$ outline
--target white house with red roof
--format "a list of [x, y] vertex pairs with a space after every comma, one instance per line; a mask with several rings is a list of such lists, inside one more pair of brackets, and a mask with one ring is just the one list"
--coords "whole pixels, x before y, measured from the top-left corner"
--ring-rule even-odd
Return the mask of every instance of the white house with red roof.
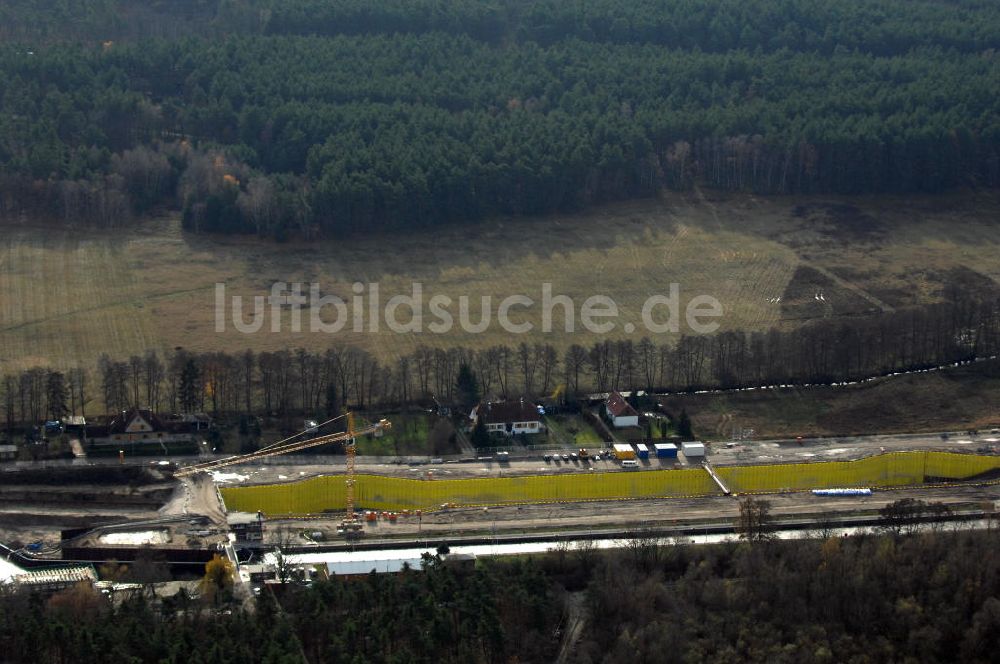
[[611, 421], [614, 427], [619, 428], [638, 426], [639, 414], [624, 398], [620, 392], [614, 391], [609, 394], [605, 402], [604, 406], [607, 416]]

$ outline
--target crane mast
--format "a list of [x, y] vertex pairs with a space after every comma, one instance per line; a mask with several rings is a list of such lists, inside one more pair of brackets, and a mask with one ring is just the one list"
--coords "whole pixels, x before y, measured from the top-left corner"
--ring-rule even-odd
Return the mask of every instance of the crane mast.
[[349, 537], [361, 532], [364, 526], [355, 516], [355, 478], [356, 444], [353, 413], [347, 411], [347, 436], [344, 441], [346, 461], [345, 505], [346, 509], [345, 517], [340, 526], [339, 531]]

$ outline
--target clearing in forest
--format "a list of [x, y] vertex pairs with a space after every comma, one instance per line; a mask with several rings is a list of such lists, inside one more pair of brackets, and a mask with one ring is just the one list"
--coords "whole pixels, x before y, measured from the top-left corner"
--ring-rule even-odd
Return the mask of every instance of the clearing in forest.
[[[250, 238], [196, 236], [180, 232], [177, 219], [165, 219], [114, 232], [7, 225], [0, 237], [0, 368], [91, 366], [103, 351], [119, 359], [151, 349], [164, 351], [181, 346], [194, 351], [276, 350], [300, 347], [318, 351], [336, 344], [354, 344], [387, 361], [422, 344], [440, 347], [550, 342], [559, 347], [596, 341], [579, 323], [579, 308], [588, 295], [606, 294], [616, 301], [621, 315], [609, 338], [643, 337], [639, 309], [650, 294], [668, 294], [671, 282], [680, 285], [682, 311], [689, 298], [707, 293], [723, 303], [722, 329], [756, 331], [797, 325], [814, 318], [847, 317], [938, 300], [949, 283], [965, 289], [990, 288], [1000, 279], [1000, 262], [995, 260], [1000, 230], [995, 222], [998, 200], [991, 194], [898, 198], [673, 196], [614, 205], [584, 213], [544, 218], [497, 219], [472, 225], [281, 244]], [[426, 303], [433, 294], [470, 297], [472, 321], [479, 321], [481, 296], [492, 295], [494, 315], [501, 298], [521, 293], [537, 301], [533, 308], [517, 318], [535, 324], [533, 333], [513, 336], [493, 322], [485, 333], [469, 334], [456, 327], [449, 334], [396, 334], [382, 325], [378, 332], [352, 333], [350, 326], [335, 334], [291, 332], [286, 310], [281, 333], [269, 332], [270, 319], [257, 334], [215, 331], [215, 284], [226, 283], [228, 295], [267, 295], [274, 281], [320, 282], [324, 294], [336, 294], [350, 302], [353, 282], [379, 283], [383, 303], [394, 294], [409, 294], [413, 281], [423, 284], [425, 325], [432, 321]], [[553, 293], [571, 296], [578, 307], [575, 333], [561, 333], [562, 307], [555, 307], [555, 333], [541, 333], [541, 287], [551, 282]], [[648, 335], [656, 342], [674, 342], [677, 334]], [[632, 335], [621, 329], [626, 320], [639, 326]]]

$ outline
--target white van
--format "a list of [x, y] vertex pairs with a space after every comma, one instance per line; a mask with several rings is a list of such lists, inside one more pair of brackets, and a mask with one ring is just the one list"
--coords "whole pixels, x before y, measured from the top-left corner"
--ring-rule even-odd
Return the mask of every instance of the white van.
[[637, 469], [639, 466], [638, 461], [631, 459], [626, 459], [621, 462], [622, 469]]

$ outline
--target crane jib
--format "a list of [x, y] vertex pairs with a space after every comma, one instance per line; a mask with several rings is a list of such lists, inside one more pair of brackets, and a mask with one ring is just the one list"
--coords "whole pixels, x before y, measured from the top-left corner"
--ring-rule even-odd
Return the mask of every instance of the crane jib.
[[366, 435], [390, 428], [390, 422], [384, 419], [359, 429], [323, 436], [307, 440], [273, 445], [251, 453], [191, 466], [179, 470], [175, 473], [175, 477], [185, 477], [201, 472], [209, 472], [216, 469], [250, 462], [334, 442], [343, 442], [346, 448], [352, 451], [356, 450], [356, 437], [360, 435]]

